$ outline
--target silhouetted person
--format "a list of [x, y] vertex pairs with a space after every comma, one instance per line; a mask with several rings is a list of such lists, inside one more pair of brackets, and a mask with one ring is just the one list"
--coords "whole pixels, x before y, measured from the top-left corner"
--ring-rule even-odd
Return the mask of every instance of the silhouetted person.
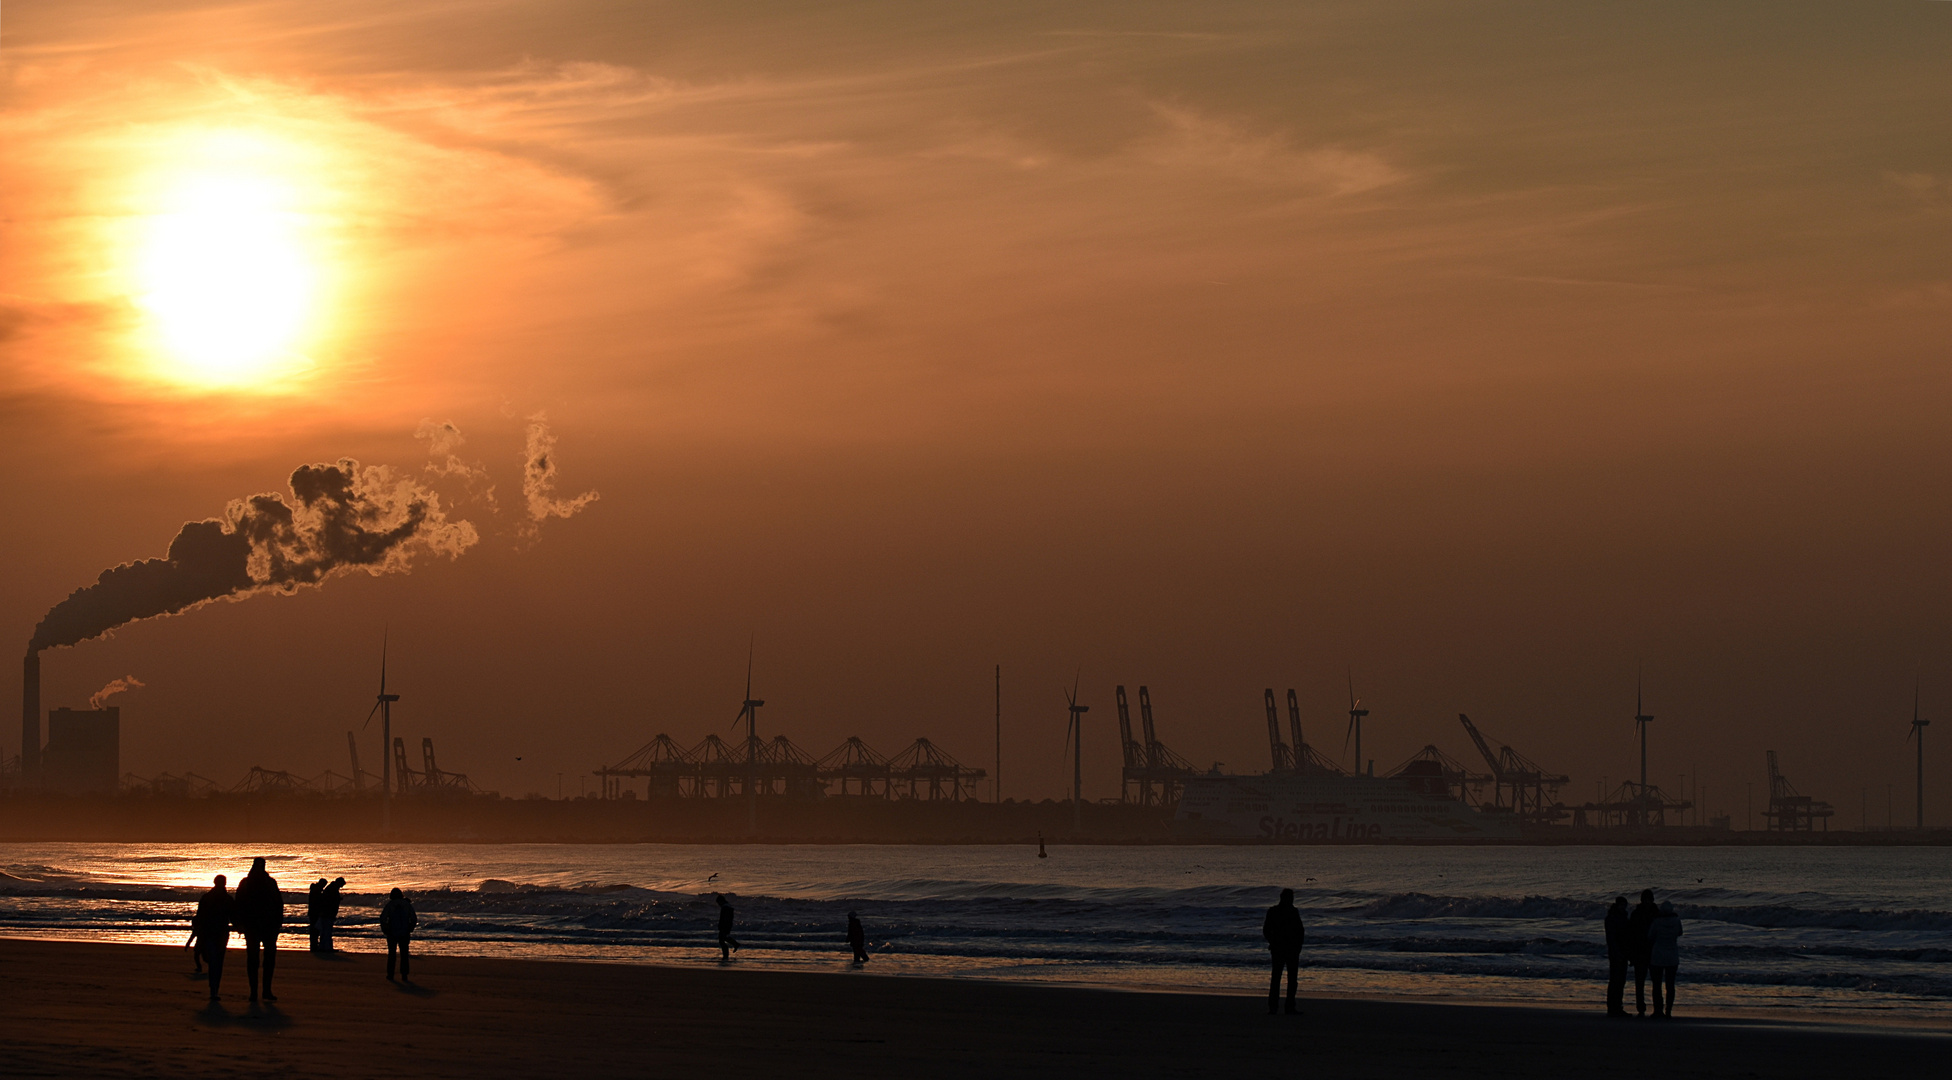
[[320, 936], [320, 952], [329, 955], [335, 951], [334, 932], [341, 902], [341, 892], [346, 880], [340, 876], [324, 886], [321, 891]]
[[218, 1000], [225, 956], [232, 918], [232, 899], [226, 888], [226, 879], [223, 874], [214, 877], [213, 888], [200, 897], [197, 910], [192, 922], [192, 932], [203, 959], [209, 968], [208, 985], [210, 1001]]
[[715, 900], [718, 906], [717, 935], [722, 954], [722, 960], [729, 960], [730, 951], [739, 948], [740, 944], [732, 935], [736, 910], [728, 903], [723, 894], [715, 893]]
[[1608, 1016], [1626, 1016], [1623, 1000], [1627, 966], [1630, 960], [1631, 950], [1629, 939], [1629, 910], [1626, 898], [1620, 895], [1609, 908], [1604, 916], [1604, 928], [1608, 966], [1608, 977], [1606, 1002]]
[[400, 979], [410, 982], [410, 938], [417, 926], [417, 916], [410, 902], [401, 889], [394, 887], [380, 913], [380, 927], [387, 944], [387, 980], [392, 981], [395, 976], [396, 953]]
[[1294, 904], [1293, 889], [1282, 889], [1278, 903], [1267, 910], [1262, 933], [1271, 953], [1272, 971], [1268, 1001], [1268, 1014], [1276, 1013], [1279, 1003], [1279, 991], [1283, 970], [1287, 975], [1286, 1013], [1297, 1014], [1296, 1000], [1299, 960], [1305, 941], [1305, 929], [1299, 913]]
[[309, 886], [307, 904], [308, 944], [309, 951], [315, 954], [321, 952], [321, 926], [323, 907], [323, 890], [328, 881], [322, 876]]
[[1629, 959], [1633, 965], [1636, 993], [1636, 1016], [1646, 1016], [1645, 985], [1650, 966], [1648, 928], [1658, 914], [1651, 889], [1645, 889], [1640, 895], [1640, 902], [1629, 915], [1628, 940], [1631, 950]]
[[277, 882], [268, 874], [263, 856], [254, 859], [251, 870], [238, 885], [233, 900], [233, 924], [244, 937], [246, 946], [246, 967], [252, 1002], [260, 1000], [260, 953], [262, 953], [262, 999], [267, 1002], [277, 1001], [273, 986], [278, 941], [284, 918], [284, 904]]
[[850, 911], [848, 915], [847, 940], [852, 948], [854, 956], [853, 962], [857, 965], [865, 964], [869, 959], [866, 950], [866, 941], [864, 929], [856, 912]]
[[1675, 982], [1678, 965], [1678, 939], [1685, 933], [1672, 901], [1660, 904], [1658, 916], [1650, 923], [1647, 933], [1654, 992], [1654, 1017], [1671, 1019], [1673, 1012]]

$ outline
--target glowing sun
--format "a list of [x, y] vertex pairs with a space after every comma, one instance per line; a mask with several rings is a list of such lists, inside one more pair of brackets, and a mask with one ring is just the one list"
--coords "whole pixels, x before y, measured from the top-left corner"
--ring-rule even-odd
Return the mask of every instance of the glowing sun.
[[148, 215], [135, 259], [136, 299], [167, 358], [162, 372], [179, 381], [208, 385], [244, 386], [263, 383], [303, 362], [295, 350], [314, 319], [320, 274], [306, 242], [304, 217], [297, 209], [298, 192], [272, 172], [256, 170], [246, 161], [208, 161], [159, 179], [154, 213]]

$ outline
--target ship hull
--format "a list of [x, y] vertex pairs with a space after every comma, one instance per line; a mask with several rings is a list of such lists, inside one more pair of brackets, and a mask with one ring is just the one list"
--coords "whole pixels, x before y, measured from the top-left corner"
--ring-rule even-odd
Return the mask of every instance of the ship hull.
[[1407, 842], [1518, 841], [1519, 823], [1509, 813], [1482, 812], [1453, 797], [1398, 779], [1327, 774], [1312, 776], [1271, 774], [1260, 776], [1208, 776], [1188, 778], [1173, 819], [1173, 832], [1181, 837], [1287, 844], [1349, 844]]

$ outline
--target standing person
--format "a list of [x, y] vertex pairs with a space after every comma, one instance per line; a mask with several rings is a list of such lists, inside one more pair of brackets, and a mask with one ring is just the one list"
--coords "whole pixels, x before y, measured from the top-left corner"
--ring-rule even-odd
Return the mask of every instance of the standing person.
[[334, 938], [334, 931], [341, 901], [341, 891], [346, 882], [343, 877], [339, 877], [324, 886], [321, 893], [320, 936], [320, 952], [329, 956], [335, 951]]
[[1640, 895], [1640, 901], [1630, 913], [1628, 927], [1629, 959], [1633, 965], [1636, 991], [1636, 1016], [1646, 1016], [1645, 985], [1650, 966], [1648, 928], [1659, 913], [1653, 899], [1653, 891], [1645, 888]]
[[1287, 975], [1286, 1013], [1299, 1015], [1296, 1000], [1299, 960], [1305, 941], [1305, 928], [1294, 902], [1293, 889], [1282, 889], [1278, 904], [1268, 909], [1264, 921], [1263, 934], [1271, 954], [1272, 970], [1268, 1000], [1268, 1014], [1276, 1014], [1279, 1001], [1279, 991], [1283, 970]]
[[739, 948], [740, 944], [732, 935], [736, 910], [731, 906], [722, 893], [715, 893], [714, 897], [718, 907], [717, 935], [722, 954], [722, 961], [729, 961], [730, 951]]
[[237, 887], [233, 901], [233, 924], [244, 935], [246, 946], [246, 970], [253, 1004], [260, 1000], [260, 952], [262, 952], [262, 999], [267, 1002], [278, 1001], [272, 986], [275, 969], [278, 941], [284, 918], [284, 903], [276, 880], [269, 875], [263, 857], [256, 857], [250, 871]]
[[309, 886], [307, 908], [308, 938], [308, 950], [315, 954], [321, 952], [321, 924], [323, 905], [323, 890], [327, 882], [322, 876]]
[[396, 952], [400, 979], [410, 983], [410, 938], [417, 926], [417, 916], [410, 901], [400, 889], [396, 887], [391, 890], [389, 899], [382, 908], [379, 919], [381, 929], [387, 943], [387, 980], [394, 981]]
[[1650, 966], [1652, 972], [1655, 1010], [1653, 1014], [1655, 1018], [1672, 1018], [1673, 1013], [1675, 982], [1678, 965], [1678, 941], [1684, 931], [1673, 904], [1671, 901], [1660, 904], [1657, 917], [1649, 924], [1648, 934]]
[[1626, 1016], [1623, 1001], [1626, 972], [1631, 952], [1628, 936], [1629, 926], [1628, 902], [1624, 896], [1618, 896], [1604, 915], [1604, 929], [1608, 967], [1608, 977], [1606, 1003], [1608, 1016]]
[[197, 910], [192, 922], [192, 933], [202, 958], [209, 968], [208, 985], [210, 1002], [218, 1001], [228, 938], [232, 920], [232, 899], [226, 888], [225, 875], [215, 875], [213, 888], [200, 897]]
[[864, 930], [856, 912], [850, 911], [848, 915], [847, 940], [852, 948], [854, 956], [853, 963], [858, 966], [865, 964], [869, 959], [866, 950], [866, 942]]

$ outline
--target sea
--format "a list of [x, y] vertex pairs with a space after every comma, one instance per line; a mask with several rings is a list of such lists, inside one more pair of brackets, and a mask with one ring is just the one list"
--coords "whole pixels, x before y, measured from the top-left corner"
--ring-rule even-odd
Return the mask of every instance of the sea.
[[197, 895], [221, 872], [234, 884], [261, 854], [284, 891], [292, 927], [284, 947], [303, 948], [306, 886], [318, 877], [346, 877], [338, 944], [353, 951], [381, 950], [376, 913], [391, 887], [407, 890], [421, 918], [416, 950], [428, 954], [682, 965], [717, 965], [715, 891], [737, 908], [735, 965], [796, 970], [852, 970], [844, 933], [848, 912], [858, 912], [871, 940], [868, 974], [1049, 982], [1140, 990], [1265, 993], [1268, 958], [1259, 934], [1263, 914], [1283, 887], [1294, 888], [1307, 930], [1302, 994], [1602, 1006], [1605, 963], [1601, 918], [1610, 899], [1651, 888], [1684, 918], [1679, 1007], [1952, 1025], [1952, 851], [1940, 848], [1050, 846], [1047, 858], [1029, 846], [497, 845], [188, 845], [0, 843], [0, 936], [182, 944]]

